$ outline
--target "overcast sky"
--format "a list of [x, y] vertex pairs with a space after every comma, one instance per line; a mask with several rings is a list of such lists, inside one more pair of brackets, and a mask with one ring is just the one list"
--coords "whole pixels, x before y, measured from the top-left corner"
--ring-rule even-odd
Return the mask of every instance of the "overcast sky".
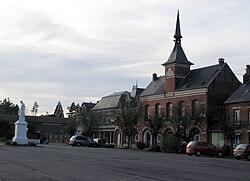
[[53, 113], [58, 102], [60, 100], [66, 113], [67, 107], [73, 102], [79, 103], [92, 101], [96, 102], [102, 97], [118, 91], [130, 91], [133, 85], [138, 81], [139, 86], [144, 88], [150, 83], [152, 74], [164, 75], [164, 68], [160, 65], [167, 60], [174, 46], [173, 37], [175, 29], [177, 10], [180, 9], [180, 18], [183, 48], [188, 60], [194, 63], [192, 69], [198, 68], [218, 63], [218, 58], [223, 57], [237, 76], [241, 82], [246, 65], [250, 63], [250, 0], [244, 0], [124, 0], [9, 0], [0, 2], [0, 61], [1, 65], [0, 78], [0, 100], [9, 97], [13, 103], [18, 104], [21, 99], [25, 102], [28, 115], [35, 101], [39, 104], [39, 114]]

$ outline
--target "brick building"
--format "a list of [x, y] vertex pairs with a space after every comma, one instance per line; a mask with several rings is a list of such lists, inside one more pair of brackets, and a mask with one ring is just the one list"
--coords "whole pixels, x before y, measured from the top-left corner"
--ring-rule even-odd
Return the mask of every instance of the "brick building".
[[243, 77], [243, 85], [240, 86], [225, 102], [227, 109], [227, 119], [231, 119], [238, 128], [238, 129], [235, 130], [235, 134], [233, 142], [234, 145], [237, 145], [241, 143], [250, 143], [250, 65], [246, 65], [246, 72]]
[[146, 126], [145, 122], [148, 117], [155, 117], [161, 115], [165, 117], [165, 125], [158, 134], [157, 138], [157, 142], [160, 142], [162, 134], [175, 133], [181, 134], [181, 137], [187, 141], [195, 139], [196, 140], [210, 141], [216, 145], [218, 145], [221, 140], [211, 139], [215, 137], [213, 131], [208, 132], [218, 121], [222, 116], [218, 109], [224, 102], [241, 84], [237, 78], [223, 58], [220, 58], [218, 64], [213, 65], [191, 70], [190, 67], [194, 64], [188, 60], [181, 46], [181, 40], [182, 36], [180, 26], [179, 11], [177, 15], [176, 28], [174, 38], [174, 47], [167, 61], [162, 64], [165, 70], [165, 75], [161, 76], [157, 76], [157, 74], [153, 74], [151, 83], [147, 87], [140, 95], [140, 103], [144, 110], [144, 115], [142, 116], [138, 130], [140, 140], [148, 145], [151, 145], [153, 140], [150, 128]]

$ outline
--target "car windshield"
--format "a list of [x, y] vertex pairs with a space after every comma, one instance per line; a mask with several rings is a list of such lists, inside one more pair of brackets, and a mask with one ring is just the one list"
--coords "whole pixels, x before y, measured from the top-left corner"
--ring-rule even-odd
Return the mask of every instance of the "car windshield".
[[241, 144], [237, 146], [236, 149], [246, 149], [247, 145], [248, 144]]

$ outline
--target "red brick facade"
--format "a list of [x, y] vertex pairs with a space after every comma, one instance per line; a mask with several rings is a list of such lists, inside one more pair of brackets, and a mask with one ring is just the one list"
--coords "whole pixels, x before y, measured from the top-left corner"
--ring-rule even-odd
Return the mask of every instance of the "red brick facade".
[[250, 102], [245, 102], [243, 103], [236, 103], [228, 105], [229, 116], [232, 116], [228, 119], [232, 119], [236, 122], [237, 117], [235, 113], [238, 112], [239, 114], [238, 119], [239, 117], [239, 122], [235, 124], [239, 124], [239, 130], [236, 130], [235, 135], [236, 133], [236, 137], [233, 141], [234, 144], [246, 143], [250, 143]]

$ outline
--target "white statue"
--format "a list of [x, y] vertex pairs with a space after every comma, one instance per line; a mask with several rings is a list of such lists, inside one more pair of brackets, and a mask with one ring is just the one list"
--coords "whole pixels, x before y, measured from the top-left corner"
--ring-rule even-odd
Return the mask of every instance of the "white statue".
[[19, 118], [20, 122], [22, 120], [26, 120], [24, 119], [25, 115], [25, 105], [21, 99], [20, 104], [21, 102], [20, 111]]
[[15, 135], [12, 140], [14, 142], [21, 145], [25, 145], [28, 144], [27, 131], [27, 127], [28, 123], [25, 120], [25, 105], [22, 100], [20, 102], [21, 104], [19, 112], [19, 120], [14, 123], [15, 125]]

